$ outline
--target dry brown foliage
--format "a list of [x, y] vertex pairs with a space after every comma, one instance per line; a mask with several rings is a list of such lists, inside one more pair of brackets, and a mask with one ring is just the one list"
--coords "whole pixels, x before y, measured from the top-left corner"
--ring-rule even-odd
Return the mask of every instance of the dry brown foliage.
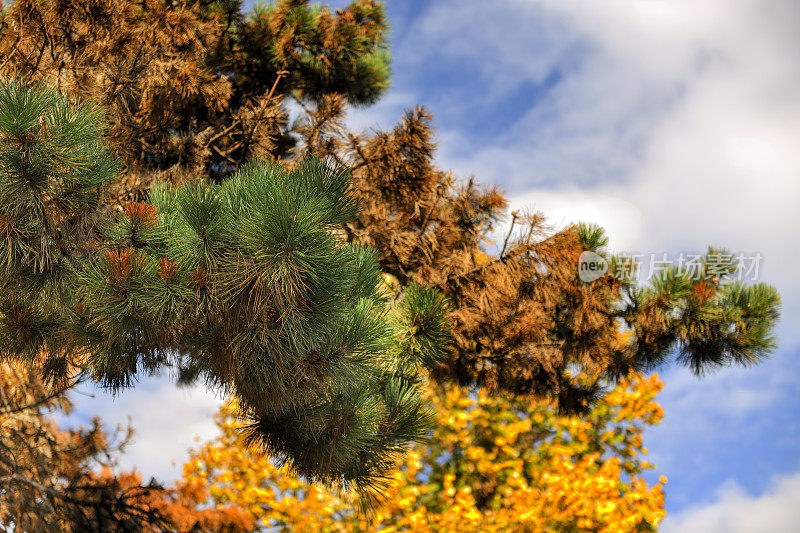
[[241, 510], [231, 507], [197, 510], [208, 496], [201, 487], [183, 487], [178, 491], [166, 490], [153, 481], [145, 485], [137, 472], [120, 472], [114, 468], [116, 458], [130, 440], [133, 431], [129, 428], [120, 428], [110, 437], [101, 427], [99, 419], [93, 419], [90, 427], [67, 430], [60, 429], [53, 418], [59, 412], [69, 412], [72, 405], [65, 394], [82, 381], [80, 377], [58, 388], [46, 384], [34, 373], [17, 363], [3, 362], [0, 366], [0, 525], [20, 531], [52, 532], [93, 531], [248, 531], [252, 529], [251, 518]]

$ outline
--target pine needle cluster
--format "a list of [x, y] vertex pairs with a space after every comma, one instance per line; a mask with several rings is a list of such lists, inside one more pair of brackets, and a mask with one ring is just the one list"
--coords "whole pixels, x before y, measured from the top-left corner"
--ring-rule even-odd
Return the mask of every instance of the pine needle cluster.
[[383, 287], [375, 250], [345, 241], [342, 226], [357, 219], [360, 209], [346, 170], [310, 157], [289, 168], [276, 162], [252, 161], [220, 185], [198, 181], [176, 186], [163, 184], [150, 190], [149, 201], [129, 204], [119, 212], [102, 210], [103, 187], [115, 178], [116, 163], [101, 141], [102, 128], [97, 110], [71, 104], [67, 97], [40, 85], [30, 87], [17, 81], [0, 87], [0, 213], [4, 226], [0, 247], [0, 345], [3, 355], [42, 369], [52, 381], [66, 380], [76, 368], [85, 369], [99, 382], [115, 391], [131, 385], [141, 372], [154, 372], [165, 366], [176, 368], [184, 379], [199, 379], [236, 397], [248, 423], [248, 439], [308, 479], [373, 492], [406, 443], [423, 437], [432, 419], [418, 391], [418, 370], [445, 359], [451, 337], [445, 299], [421, 285], [411, 286], [400, 299], [389, 297]]

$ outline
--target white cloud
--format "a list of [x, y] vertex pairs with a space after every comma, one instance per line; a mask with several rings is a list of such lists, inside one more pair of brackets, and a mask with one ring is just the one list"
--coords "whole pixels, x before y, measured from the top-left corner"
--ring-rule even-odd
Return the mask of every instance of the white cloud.
[[363, 107], [350, 107], [346, 119], [348, 128], [357, 133], [366, 130], [391, 129], [406, 110], [416, 103], [417, 99], [415, 95], [411, 93], [398, 91], [390, 91], [387, 95], [374, 105]]
[[[526, 2], [522, 5], [512, 0], [498, 0], [490, 5], [476, 0], [451, 0], [431, 3], [416, 18], [413, 26], [394, 52], [403, 67], [418, 65], [436, 59], [447, 58], [475, 71], [480, 78], [474, 81], [486, 89], [484, 93], [486, 100], [503, 95], [508, 88], [529, 80], [542, 82], [550, 75], [553, 64], [562, 62], [569, 56], [575, 43], [567, 32], [568, 20], [545, 12], [546, 6], [538, 2]], [[452, 102], [453, 105], [460, 105], [466, 102]]]
[[[418, 45], [417, 63], [440, 55], [452, 60], [469, 57], [487, 80], [508, 75], [517, 80], [541, 81], [551, 70], [563, 70], [563, 79], [543, 98], [532, 98], [527, 110], [522, 105], [518, 116], [508, 116], [509, 128], [497, 140], [475, 148], [458, 132], [442, 131], [441, 163], [498, 183], [518, 194], [538, 182], [558, 191], [569, 184], [617, 183], [618, 195], [641, 204], [658, 236], [672, 240], [706, 234], [711, 237], [734, 235], [767, 236], [759, 214], [769, 223], [786, 214], [797, 219], [790, 207], [800, 191], [800, 157], [795, 147], [800, 138], [800, 41], [794, 23], [800, 21], [800, 6], [792, 1], [724, 0], [693, 1], [611, 0], [600, 9], [588, 9], [585, 2], [575, 0], [505, 1], [496, 2], [488, 11], [482, 2], [441, 3], [429, 11], [405, 46]], [[444, 102], [467, 110], [480, 102]], [[698, 233], [698, 223], [711, 226]]]
[[90, 389], [93, 398], [77, 394], [72, 396], [76, 406], [76, 414], [66, 419], [67, 424], [81, 423], [80, 417], [100, 415], [106, 428], [111, 430], [119, 424], [126, 425], [129, 419], [135, 431], [133, 441], [121, 458], [120, 467], [127, 470], [135, 468], [147, 481], [152, 475], [162, 481], [169, 481], [180, 477], [182, 464], [188, 457], [188, 450], [196, 445], [195, 436], [203, 441], [213, 438], [218, 433], [212, 417], [223, 401], [200, 384], [187, 388], [179, 388], [164, 377], [143, 379], [135, 387], [122, 391], [116, 397], [100, 389]]
[[661, 528], [666, 533], [674, 532], [689, 533], [736, 533], [787, 532], [800, 530], [800, 508], [797, 504], [800, 499], [800, 472], [789, 476], [776, 479], [768, 490], [758, 496], [749, 495], [737, 484], [729, 482], [718, 489], [715, 500], [707, 505], [691, 507], [679, 513], [668, 515]]
[[[537, 81], [549, 70], [562, 69], [564, 78], [543, 97], [531, 98], [527, 110], [522, 100], [519, 115], [509, 117], [509, 128], [492, 142], [472, 146], [463, 132], [443, 130], [439, 157], [443, 165], [502, 185], [558, 222], [564, 217], [607, 219], [613, 244], [624, 247], [639, 233], [638, 252], [695, 252], [713, 244], [748, 254], [761, 252], [764, 257], [760, 278], [777, 286], [783, 293], [787, 320], [800, 318], [800, 277], [795, 273], [800, 259], [795, 233], [800, 224], [800, 90], [800, 35], [795, 31], [800, 19], [800, 4], [789, 0], [709, 0], [705, 1], [611, 0], [596, 10], [579, 0], [506, 0], [492, 4], [493, 15], [486, 15], [481, 2], [441, 5], [429, 14], [440, 22], [429, 21], [418, 33], [436, 54], [457, 54], [435, 44], [455, 39], [480, 61], [487, 76], [502, 70]], [[630, 230], [618, 224], [629, 210], [616, 211], [609, 197], [639, 213]], [[527, 41], [513, 31], [505, 29], [532, 24]], [[585, 43], [577, 56], [564, 53], [570, 43]], [[598, 208], [614, 211], [602, 216], [590, 208], [594, 197]], [[537, 33], [539, 28], [551, 26], [560, 31]], [[458, 106], [469, 107], [472, 102], [458, 102]], [[530, 60], [530, 69], [519, 67]]]
[[[604, 228], [609, 238], [609, 248], [616, 251], [630, 250], [640, 242], [643, 219], [642, 211], [634, 204], [618, 195], [597, 193], [593, 194], [574, 189], [559, 191], [540, 189], [509, 197], [509, 212], [516, 210], [545, 213], [548, 218], [548, 223], [558, 229], [580, 222], [594, 223]], [[507, 232], [507, 224], [498, 230], [499, 235]]]
[[790, 104], [749, 98], [747, 94], [757, 92], [755, 80], [732, 78], [727, 74], [715, 74], [704, 78], [655, 132], [642, 163], [618, 189], [646, 212], [645, 235], [655, 246], [701, 246], [705, 243], [722, 244], [745, 251], [761, 251], [766, 255], [765, 267], [773, 278], [789, 287], [797, 287], [796, 266], [800, 260], [800, 249], [790, 245], [795, 228], [800, 227], [800, 217], [796, 205], [800, 192], [800, 154], [796, 146], [800, 138], [800, 99]]

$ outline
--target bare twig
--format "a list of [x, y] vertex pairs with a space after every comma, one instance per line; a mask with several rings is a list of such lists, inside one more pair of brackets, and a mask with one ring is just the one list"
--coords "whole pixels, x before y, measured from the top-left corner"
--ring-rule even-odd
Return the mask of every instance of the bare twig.
[[0, 415], [11, 414], [38, 407], [63, 394], [85, 380], [87, 376], [81, 372], [75, 380], [75, 381], [66, 386], [35, 402], [28, 404], [12, 408], [8, 407], [0, 410]]
[[504, 256], [509, 240], [511, 236], [518, 217], [519, 213], [518, 211], [514, 211], [510, 214], [512, 214], [512, 220], [509, 229], [508, 233], [505, 238], [502, 249], [499, 255], [499, 259], [504, 262]]

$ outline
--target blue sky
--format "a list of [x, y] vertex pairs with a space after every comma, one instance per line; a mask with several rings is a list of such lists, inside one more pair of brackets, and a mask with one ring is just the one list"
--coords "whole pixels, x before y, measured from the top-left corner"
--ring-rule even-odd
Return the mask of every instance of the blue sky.
[[[439, 143], [437, 158], [440, 166], [502, 186], [515, 206], [542, 211], [557, 226], [580, 220], [598, 222], [608, 230], [614, 251], [691, 253], [714, 243], [738, 252], [764, 254], [758, 278], [778, 286], [785, 300], [777, 353], [757, 368], [724, 370], [699, 381], [678, 367], [660, 370], [666, 386], [659, 398], [666, 412], [663, 422], [644, 436], [657, 472], [668, 476], [665, 530], [688, 531], [800, 530], [800, 355], [800, 278], [795, 274], [800, 258], [796, 235], [800, 220], [796, 205], [800, 197], [800, 9], [792, 0], [606, 0], [602, 3], [576, 0], [389, 1], [394, 61], [394, 86], [381, 103], [353, 111], [350, 121], [354, 128], [390, 127], [407, 107], [421, 103], [433, 110]], [[112, 401], [100, 392], [93, 399], [78, 397], [80, 414], [99, 413], [112, 422], [131, 416], [140, 434], [127, 459], [148, 474], [172, 478], [171, 461], [181, 462], [194, 434], [206, 438], [214, 433], [210, 418], [218, 401], [200, 389], [177, 390], [166, 377], [147, 381]]]

